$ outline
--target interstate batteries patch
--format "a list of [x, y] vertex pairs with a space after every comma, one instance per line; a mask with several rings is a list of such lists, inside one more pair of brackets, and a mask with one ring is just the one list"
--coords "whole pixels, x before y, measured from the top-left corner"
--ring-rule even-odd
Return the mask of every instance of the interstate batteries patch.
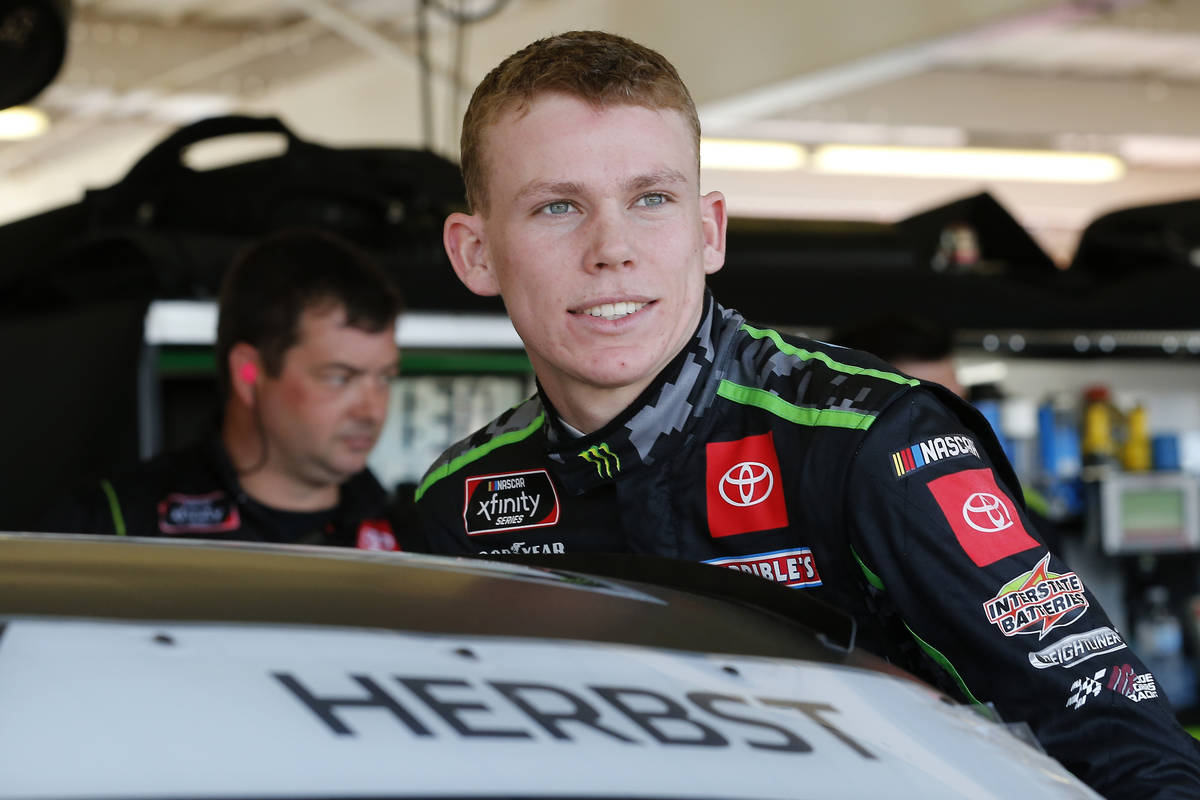
[[556, 491], [546, 469], [470, 477], [465, 480], [465, 502], [463, 514], [465, 530], [469, 536], [554, 525], [558, 523], [560, 511]]
[[1071, 625], [1083, 615], [1089, 607], [1082, 582], [1074, 572], [1056, 573], [1049, 570], [1050, 553], [1046, 553], [1032, 570], [1016, 577], [1004, 585], [995, 596], [982, 605], [989, 621], [1007, 637], [1034, 634], [1041, 640], [1054, 629]]

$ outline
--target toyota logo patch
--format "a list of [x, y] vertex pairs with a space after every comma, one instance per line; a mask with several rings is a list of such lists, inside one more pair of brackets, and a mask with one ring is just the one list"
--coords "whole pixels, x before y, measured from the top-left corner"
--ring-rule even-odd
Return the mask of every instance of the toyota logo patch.
[[715, 538], [787, 527], [788, 523], [784, 477], [774, 445], [773, 435], [769, 432], [726, 442], [710, 442], [705, 445], [705, 494], [709, 535]]
[[969, 496], [962, 508], [963, 518], [970, 527], [982, 533], [995, 533], [1008, 529], [1014, 524], [1006, 505], [994, 494], [983, 492], [977, 492]]
[[970, 469], [957, 471], [931, 480], [925, 484], [961, 547], [975, 565], [984, 567], [1013, 555], [1038, 547], [1039, 543], [1024, 529], [1015, 504], [999, 485], [990, 469]]
[[755, 461], [743, 461], [730, 468], [722, 477], [719, 484], [719, 493], [726, 502], [737, 507], [753, 506], [763, 502], [770, 496], [774, 486], [774, 476], [772, 470], [763, 463]]

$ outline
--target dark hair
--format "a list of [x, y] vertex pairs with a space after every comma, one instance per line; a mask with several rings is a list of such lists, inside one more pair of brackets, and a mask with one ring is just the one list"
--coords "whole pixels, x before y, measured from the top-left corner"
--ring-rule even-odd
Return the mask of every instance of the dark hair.
[[954, 342], [951, 330], [930, 318], [908, 315], [890, 315], [876, 318], [834, 331], [830, 339], [834, 343], [846, 347], [871, 353], [889, 362], [900, 360], [923, 361], [935, 361], [952, 355]]
[[239, 251], [221, 282], [216, 352], [218, 375], [223, 398], [227, 396], [230, 385], [228, 356], [235, 343], [246, 342], [258, 348], [266, 374], [278, 376], [287, 350], [297, 342], [299, 317], [308, 309], [338, 305], [345, 309], [346, 325], [374, 333], [392, 324], [403, 306], [398, 291], [375, 260], [349, 241], [323, 230], [295, 228], [280, 231]]
[[700, 126], [694, 102], [673, 65], [660, 53], [623, 37], [600, 31], [571, 31], [536, 41], [501, 61], [475, 89], [464, 116], [461, 136], [460, 157], [468, 202], [473, 212], [486, 211], [488, 202], [485, 174], [487, 157], [483, 141], [485, 131], [503, 113], [529, 104], [538, 94], [558, 91], [599, 107], [629, 105], [680, 112], [691, 129], [698, 169]]

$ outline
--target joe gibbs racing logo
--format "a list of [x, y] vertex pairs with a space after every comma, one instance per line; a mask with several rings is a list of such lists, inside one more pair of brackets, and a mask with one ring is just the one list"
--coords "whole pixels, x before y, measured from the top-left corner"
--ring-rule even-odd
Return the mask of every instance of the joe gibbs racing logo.
[[982, 604], [989, 620], [1006, 636], [1037, 634], [1040, 640], [1055, 628], [1069, 626], [1081, 617], [1089, 606], [1082, 582], [1075, 573], [1053, 573], [1047, 568], [1051, 554], [1047, 553], [1032, 570], [1015, 578], [1001, 588], [996, 596]]

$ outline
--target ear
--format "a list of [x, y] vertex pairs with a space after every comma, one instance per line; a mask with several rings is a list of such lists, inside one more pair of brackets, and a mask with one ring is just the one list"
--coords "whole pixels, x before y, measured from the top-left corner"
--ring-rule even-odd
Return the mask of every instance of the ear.
[[231, 397], [236, 397], [243, 405], [253, 408], [256, 402], [256, 393], [255, 386], [262, 375], [262, 366], [257, 348], [245, 342], [239, 342], [231, 348], [228, 358]]
[[724, 264], [725, 258], [727, 221], [725, 199], [721, 192], [713, 191], [700, 198], [701, 221], [704, 239], [703, 261], [706, 274], [716, 273]]
[[483, 218], [480, 214], [469, 215], [457, 212], [447, 218], [444, 225], [443, 243], [452, 265], [460, 281], [473, 293], [483, 296], [494, 296], [500, 293], [499, 284], [489, 262], [485, 239]]

